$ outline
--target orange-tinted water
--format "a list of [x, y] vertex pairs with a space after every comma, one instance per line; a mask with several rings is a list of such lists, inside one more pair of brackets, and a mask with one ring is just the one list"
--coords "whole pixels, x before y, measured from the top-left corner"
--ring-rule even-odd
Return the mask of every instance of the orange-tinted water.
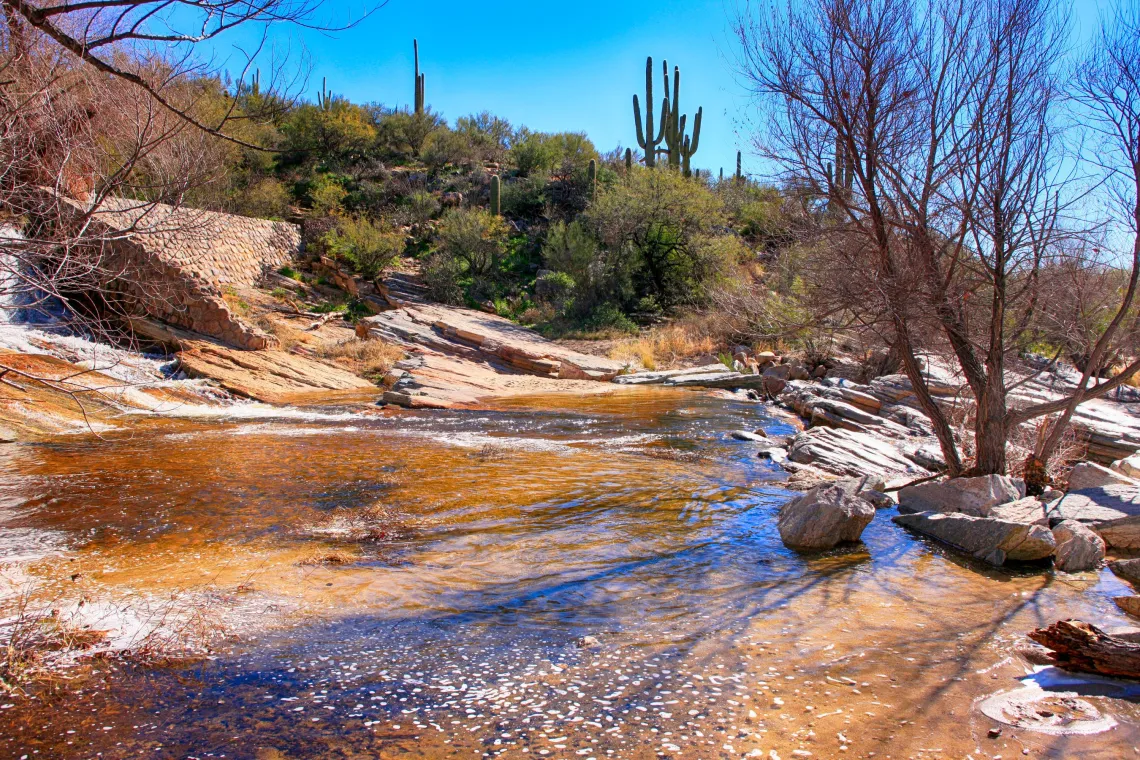
[[797, 756], [830, 757], [1136, 757], [1140, 728], [1136, 696], [1109, 685], [1064, 686], [1117, 725], [1094, 735], [1055, 735], [1007, 725], [996, 739], [976, 699], [1019, 688], [1030, 667], [1014, 650], [1027, 630], [1070, 615], [1108, 626], [1127, 623], [1108, 598], [1123, 591], [1111, 575], [989, 570], [904, 533], [881, 511], [859, 545], [814, 556], [784, 549], [774, 528], [782, 475], [726, 433], [763, 426], [775, 434], [792, 432], [754, 403], [689, 392], [649, 391], [580, 398], [519, 399], [490, 412], [400, 413], [362, 416], [331, 409], [307, 418], [201, 423], [168, 420], [116, 439], [9, 448], [0, 481], [0, 515], [11, 539], [0, 546], [11, 556], [58, 551], [26, 567], [39, 599], [194, 600], [205, 619], [233, 633], [206, 660], [179, 666], [107, 665], [52, 702], [9, 698], [0, 714], [0, 755], [15, 757], [548, 757], [589, 758]]

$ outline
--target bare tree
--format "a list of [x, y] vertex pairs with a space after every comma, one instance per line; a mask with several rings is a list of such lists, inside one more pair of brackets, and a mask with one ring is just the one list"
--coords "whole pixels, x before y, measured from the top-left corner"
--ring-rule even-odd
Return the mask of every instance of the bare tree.
[[[828, 271], [814, 281], [841, 305], [881, 331], [899, 357], [924, 411], [931, 419], [951, 475], [1004, 472], [1010, 428], [1063, 407], [1010, 410], [1006, 359], [1036, 322], [1044, 279], [1064, 258], [1071, 225], [1064, 224], [1074, 196], [1057, 124], [1064, 93], [1065, 18], [1056, 0], [807, 0], [791, 6], [774, 0], [739, 18], [742, 71], [756, 96], [763, 122], [756, 148], [780, 167], [785, 181], [817, 199], [826, 209], [815, 235]], [[949, 420], [930, 392], [918, 358], [919, 349], [934, 341], [945, 346], [975, 397], [973, 462], [965, 461]], [[1109, 391], [1106, 385], [1065, 400], [1076, 402]]]

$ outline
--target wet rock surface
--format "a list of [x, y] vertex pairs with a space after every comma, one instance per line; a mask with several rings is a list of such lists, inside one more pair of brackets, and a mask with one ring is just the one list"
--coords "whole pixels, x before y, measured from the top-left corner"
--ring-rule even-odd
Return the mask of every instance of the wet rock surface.
[[777, 527], [782, 540], [787, 546], [804, 549], [829, 549], [840, 543], [858, 541], [863, 531], [875, 516], [875, 506], [861, 494], [866, 484], [863, 479], [843, 479], [830, 484], [819, 486], [785, 504], [780, 510], [777, 522]]
[[1000, 566], [1009, 561], [1032, 561], [1045, 559], [1053, 555], [1057, 546], [1053, 535], [1048, 529], [1041, 526], [1009, 522], [992, 518], [977, 517], [959, 513], [927, 513], [901, 514], [892, 518], [895, 523], [936, 539], [990, 564]]

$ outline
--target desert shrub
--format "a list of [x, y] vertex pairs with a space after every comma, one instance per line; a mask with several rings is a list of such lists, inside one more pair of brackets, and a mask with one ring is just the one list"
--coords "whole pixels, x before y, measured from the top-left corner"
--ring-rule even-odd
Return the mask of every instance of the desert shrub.
[[319, 348], [318, 354], [346, 367], [357, 374], [375, 381], [387, 373], [395, 363], [403, 358], [404, 353], [401, 348], [378, 339], [370, 339], [364, 340], [353, 339], [330, 345], [324, 345]]
[[481, 276], [493, 272], [505, 252], [508, 235], [508, 228], [503, 220], [483, 209], [460, 208], [448, 210], [440, 220], [438, 228], [439, 253], [462, 262], [462, 269], [472, 276]]
[[655, 169], [635, 168], [627, 179], [601, 192], [583, 217], [605, 249], [607, 277], [612, 289], [628, 276], [634, 299], [652, 296], [662, 308], [668, 309], [681, 304], [699, 304], [706, 300], [709, 286], [722, 270], [719, 264], [722, 257], [740, 252], [739, 243], [715, 234], [725, 223], [722, 202], [704, 185], [687, 179], [663, 167]]
[[423, 144], [421, 155], [422, 160], [432, 171], [437, 172], [448, 166], [455, 166], [468, 165], [473, 161], [474, 151], [465, 134], [441, 128], [428, 135]]
[[537, 219], [543, 216], [547, 208], [549, 198], [548, 184], [545, 178], [540, 176], [527, 176], [504, 184], [502, 188], [502, 207], [503, 213], [515, 218], [524, 219]]
[[509, 152], [509, 158], [516, 168], [521, 176], [528, 177], [540, 171], [549, 172], [557, 162], [559, 154], [558, 147], [547, 134], [529, 131], [523, 127], [516, 139]]
[[585, 171], [590, 160], [598, 160], [600, 156], [596, 148], [584, 132], [564, 132], [549, 135], [547, 139], [554, 151], [553, 168], [560, 168], [564, 173], [580, 171]]
[[464, 274], [463, 265], [461, 261], [441, 251], [436, 251], [429, 255], [423, 263], [422, 270], [422, 277], [430, 298], [441, 303], [458, 305], [464, 302], [464, 293], [460, 281]]
[[315, 158], [318, 162], [334, 167], [346, 166], [364, 159], [376, 140], [377, 132], [371, 115], [367, 110], [335, 95], [327, 109], [311, 104], [302, 105], [291, 112], [281, 127], [285, 140], [286, 149], [305, 158]]
[[409, 157], [419, 155], [428, 137], [444, 125], [443, 118], [427, 109], [422, 115], [405, 111], [377, 109], [372, 117], [377, 120], [376, 141], [378, 150], [389, 155]]
[[407, 198], [406, 207], [410, 220], [414, 224], [423, 224], [429, 221], [439, 213], [441, 205], [439, 200], [429, 192], [423, 191], [417, 191]]
[[273, 178], [263, 178], [245, 189], [238, 197], [237, 212], [252, 217], [279, 219], [286, 217], [290, 212], [291, 197], [286, 187], [279, 181]]
[[310, 183], [307, 194], [311, 211], [318, 216], [325, 216], [343, 212], [343, 203], [348, 194], [339, 177], [331, 174], [319, 174], [315, 180]]
[[369, 279], [377, 277], [404, 249], [404, 237], [401, 233], [384, 228], [364, 217], [346, 217], [338, 220], [337, 226], [327, 233], [323, 240], [327, 251], [335, 259], [346, 263], [355, 271]]
[[618, 305], [611, 303], [604, 303], [595, 308], [582, 323], [587, 332], [606, 335], [619, 334], [629, 334], [636, 333], [638, 328], [621, 309]]
[[573, 297], [575, 282], [572, 276], [564, 272], [556, 271], [552, 272], [546, 272], [537, 278], [535, 285], [535, 297], [539, 302], [553, 306], [557, 311], [561, 311], [570, 301]]
[[457, 119], [455, 131], [464, 136], [478, 160], [498, 163], [504, 160], [513, 138], [513, 131], [510, 122], [486, 111]]
[[548, 231], [542, 253], [543, 260], [546, 267], [557, 272], [567, 273], [574, 282], [584, 283], [589, 280], [590, 268], [598, 258], [599, 246], [590, 229], [577, 220], [568, 224], [561, 222], [553, 223]]

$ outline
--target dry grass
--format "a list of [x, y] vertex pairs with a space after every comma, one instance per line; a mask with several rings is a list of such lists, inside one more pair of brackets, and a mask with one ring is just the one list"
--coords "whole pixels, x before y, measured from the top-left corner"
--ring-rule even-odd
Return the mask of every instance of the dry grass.
[[690, 358], [716, 353], [717, 342], [705, 324], [696, 320], [687, 320], [651, 330], [638, 337], [621, 342], [611, 350], [609, 358], [631, 364], [638, 364], [648, 370], [672, 368]]
[[324, 346], [318, 349], [318, 354], [324, 358], [329, 359], [360, 376], [375, 380], [386, 374], [396, 362], [404, 358], [404, 352], [401, 348], [378, 339], [365, 340], [353, 339], [343, 342]]
[[282, 350], [289, 351], [297, 345], [312, 345], [317, 342], [315, 336], [277, 320], [264, 317], [258, 320], [258, 326], [278, 339]]

